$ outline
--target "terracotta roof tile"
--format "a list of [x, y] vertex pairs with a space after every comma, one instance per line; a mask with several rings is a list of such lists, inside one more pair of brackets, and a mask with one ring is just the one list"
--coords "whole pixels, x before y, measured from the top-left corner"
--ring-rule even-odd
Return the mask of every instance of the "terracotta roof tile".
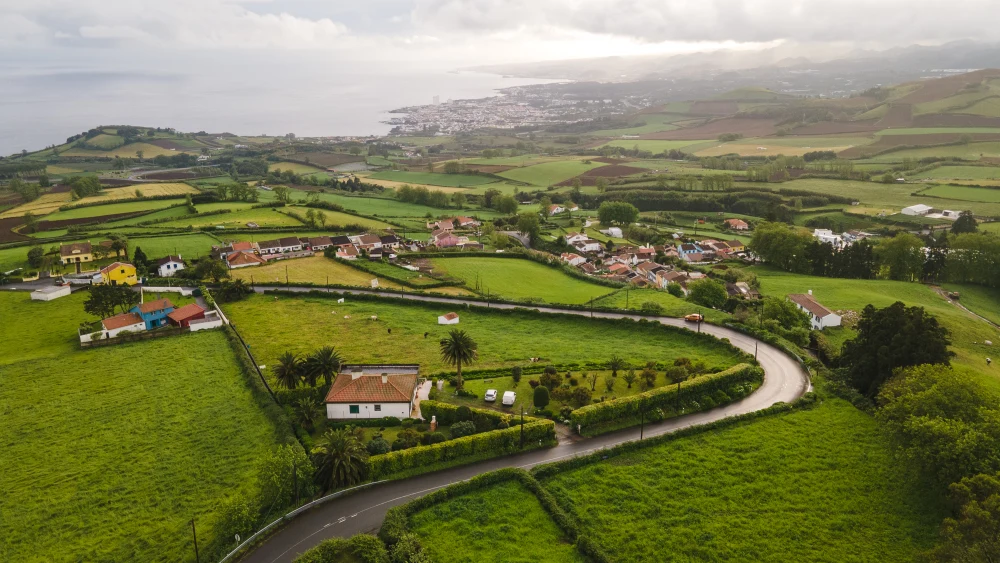
[[145, 323], [138, 313], [124, 313], [103, 320], [102, 324], [105, 330], [112, 330], [136, 324]]
[[363, 375], [355, 379], [348, 373], [338, 375], [325, 399], [325, 403], [410, 403], [417, 380], [417, 374], [390, 374], [386, 376], [387, 382], [383, 384], [381, 375]]
[[818, 318], [822, 318], [832, 314], [833, 312], [818, 302], [812, 295], [804, 294], [788, 294], [788, 299], [804, 308]]
[[205, 312], [205, 309], [196, 303], [190, 303], [173, 311], [168, 314], [168, 318], [173, 321], [179, 323], [183, 321], [199, 315]]

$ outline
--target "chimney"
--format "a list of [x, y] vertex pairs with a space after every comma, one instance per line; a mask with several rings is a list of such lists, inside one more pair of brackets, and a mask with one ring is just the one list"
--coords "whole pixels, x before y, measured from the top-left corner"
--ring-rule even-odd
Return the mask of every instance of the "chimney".
[[382, 384], [387, 384], [388, 382], [388, 374], [384, 373], [381, 376], [381, 380]]
[[363, 376], [363, 372], [362, 370], [358, 370], [356, 371], [352, 371], [351, 376], [352, 376], [352, 380], [355, 380]]
[[813, 292], [810, 288], [807, 293], [808, 293], [809, 296], [813, 295]]

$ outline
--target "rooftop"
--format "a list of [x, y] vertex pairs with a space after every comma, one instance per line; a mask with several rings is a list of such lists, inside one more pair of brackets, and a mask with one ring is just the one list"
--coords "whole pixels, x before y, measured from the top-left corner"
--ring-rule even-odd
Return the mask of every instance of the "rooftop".
[[145, 302], [139, 305], [138, 306], [140, 313], [148, 313], [169, 308], [173, 308], [172, 302], [166, 298], [162, 298], [156, 300]]
[[341, 373], [336, 378], [325, 399], [325, 403], [410, 403], [417, 380], [417, 374], [411, 374], [363, 375], [356, 377], [348, 373]]
[[804, 308], [818, 318], [823, 318], [834, 313], [814, 299], [813, 295], [806, 294], [788, 294], [788, 299]]
[[113, 330], [124, 327], [139, 324], [145, 324], [145, 323], [138, 313], [128, 313], [120, 314], [103, 320], [102, 324], [105, 330]]

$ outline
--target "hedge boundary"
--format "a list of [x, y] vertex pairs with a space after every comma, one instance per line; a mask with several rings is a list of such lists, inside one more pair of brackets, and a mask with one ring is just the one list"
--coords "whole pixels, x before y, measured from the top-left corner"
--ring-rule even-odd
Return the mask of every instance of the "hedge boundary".
[[[583, 435], [593, 435], [639, 424], [642, 412], [649, 421], [656, 421], [710, 409], [722, 404], [727, 404], [747, 396], [763, 382], [764, 372], [759, 366], [743, 363], [717, 373], [700, 376], [674, 385], [661, 387], [639, 394], [588, 405], [575, 410], [570, 415], [571, 422]], [[720, 392], [726, 396], [721, 397]]]

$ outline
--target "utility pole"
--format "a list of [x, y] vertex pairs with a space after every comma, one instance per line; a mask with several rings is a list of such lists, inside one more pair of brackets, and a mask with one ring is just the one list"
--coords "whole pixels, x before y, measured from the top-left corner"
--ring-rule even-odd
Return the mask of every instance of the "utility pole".
[[285, 267], [286, 273], [286, 286], [290, 285], [289, 283], [288, 268], [286, 263], [286, 269]]
[[644, 406], [645, 408], [644, 402], [640, 402], [640, 440], [642, 440], [644, 435]]
[[758, 343], [759, 342], [755, 341], [755, 355], [754, 353], [755, 360], [757, 360], [758, 348]]
[[194, 543], [194, 547], [196, 558], [196, 563], [200, 563], [200, 558], [198, 549], [196, 531], [194, 518], [190, 522], [192, 531]]

